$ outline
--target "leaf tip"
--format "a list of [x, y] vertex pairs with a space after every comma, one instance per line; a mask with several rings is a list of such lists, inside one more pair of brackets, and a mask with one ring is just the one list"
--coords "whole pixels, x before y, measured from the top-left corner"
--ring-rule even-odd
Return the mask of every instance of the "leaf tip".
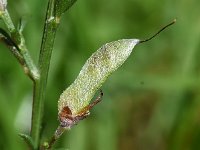
[[139, 43], [143, 43], [149, 41], [154, 38], [164, 30], [170, 26], [174, 24], [175, 24], [177, 19], [175, 18], [173, 21], [166, 25], [162, 28], [156, 33], [152, 36], [151, 37], [144, 40], [140, 40]]

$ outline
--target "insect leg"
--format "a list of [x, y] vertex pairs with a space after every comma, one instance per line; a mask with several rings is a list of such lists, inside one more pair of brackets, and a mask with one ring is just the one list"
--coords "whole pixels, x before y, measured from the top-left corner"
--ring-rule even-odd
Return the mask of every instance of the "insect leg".
[[92, 108], [98, 103], [102, 100], [103, 94], [103, 92], [100, 88], [100, 93], [98, 97], [90, 104], [86, 107], [88, 107], [88, 111], [89, 110]]
[[77, 115], [76, 118], [78, 118], [80, 120], [81, 118], [81, 120], [85, 118], [90, 114], [89, 110], [91, 109], [98, 103], [102, 100], [103, 94], [102, 90], [100, 90], [100, 93], [98, 97], [91, 103], [87, 106], [82, 109]]
[[89, 117], [90, 112], [89, 111], [92, 107], [101, 101], [103, 94], [102, 90], [100, 90], [100, 94], [92, 103], [85, 107], [78, 113], [74, 116], [73, 116], [70, 114], [65, 114], [63, 118], [61, 114], [60, 118], [61, 126], [63, 127], [67, 127], [71, 128], [74, 124], [76, 124], [81, 120], [85, 119], [88, 115]]

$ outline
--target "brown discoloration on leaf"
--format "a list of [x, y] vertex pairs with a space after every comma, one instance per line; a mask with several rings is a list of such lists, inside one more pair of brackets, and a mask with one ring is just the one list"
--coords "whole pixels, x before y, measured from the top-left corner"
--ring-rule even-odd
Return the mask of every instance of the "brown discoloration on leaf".
[[75, 114], [74, 115], [68, 106], [63, 107], [62, 111], [60, 112], [58, 116], [59, 116], [60, 125], [63, 127], [67, 127], [70, 128], [74, 125], [76, 124], [81, 120], [82, 120], [88, 116], [89, 116], [90, 112], [88, 111], [91, 109], [98, 103], [101, 101], [103, 94], [102, 90], [101, 92], [100, 90], [100, 95], [90, 104], [86, 106], [77, 113]]

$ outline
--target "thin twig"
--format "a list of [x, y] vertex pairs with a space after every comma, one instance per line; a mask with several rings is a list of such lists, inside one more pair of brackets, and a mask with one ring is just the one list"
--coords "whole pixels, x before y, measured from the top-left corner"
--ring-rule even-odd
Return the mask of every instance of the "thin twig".
[[[25, 74], [27, 74], [30, 78], [30, 79], [34, 81], [38, 79], [39, 79], [39, 72], [32, 59], [25, 44], [25, 40], [21, 32], [17, 31], [7, 10], [6, 8], [1, 14], [0, 16], [4, 22], [7, 28], [10, 33], [11, 37], [7, 34], [6, 36], [5, 32], [0, 32], [7, 38], [7, 42], [10, 42], [15, 47], [12, 52], [14, 52], [14, 56], [18, 57], [19, 55], [16, 55], [19, 53], [21, 56], [21, 60], [23, 59], [23, 64], [24, 63], [22, 66], [24, 67]], [[15, 49], [19, 51], [17, 53], [15, 50]], [[22, 62], [22, 61], [20, 61], [18, 62]], [[18, 59], [20, 58], [16, 58]]]
[[47, 82], [49, 68], [52, 51], [55, 37], [56, 33], [57, 27], [56, 23], [55, 18], [53, 15], [53, 9], [54, 11], [53, 3], [54, 5], [54, 0], [49, 0], [46, 16], [44, 29], [43, 31], [43, 35], [40, 53], [39, 60], [40, 80], [34, 83], [34, 92], [32, 109], [32, 113], [31, 132], [31, 136], [33, 139], [35, 147], [38, 148], [39, 146], [40, 140], [41, 126], [42, 120], [45, 95]]
[[48, 144], [48, 146], [49, 144], [48, 149], [51, 149], [53, 145], [57, 140], [58, 139], [59, 139], [62, 134], [66, 131], [70, 129], [71, 128], [67, 128], [60, 126], [59, 125], [55, 132], [53, 136], [50, 140]]
[[25, 61], [23, 57], [19, 52], [20, 51], [18, 47], [13, 41], [7, 32], [1, 28], [0, 29], [0, 41], [2, 41], [11, 51], [11, 52], [15, 57], [16, 59], [17, 57], [18, 62], [24, 67], [22, 68], [27, 68]]

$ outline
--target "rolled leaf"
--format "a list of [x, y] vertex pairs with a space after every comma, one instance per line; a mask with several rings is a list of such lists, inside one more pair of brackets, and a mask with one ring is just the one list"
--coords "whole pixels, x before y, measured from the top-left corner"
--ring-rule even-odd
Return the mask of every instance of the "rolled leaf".
[[117, 68], [121, 66], [129, 56], [133, 50], [134, 46], [140, 42], [140, 40], [136, 39], [124, 39], [116, 41], [115, 41], [105, 44], [94, 53], [92, 55], [86, 62], [84, 66], [82, 68], [78, 76], [72, 84], [62, 93], [58, 102], [58, 109], [59, 113], [61, 112], [64, 107], [68, 106], [72, 113], [72, 115], [75, 115], [79, 113], [82, 109], [83, 108], [89, 104], [91, 100], [94, 96], [96, 92], [102, 85], [109, 75], [114, 72]]

